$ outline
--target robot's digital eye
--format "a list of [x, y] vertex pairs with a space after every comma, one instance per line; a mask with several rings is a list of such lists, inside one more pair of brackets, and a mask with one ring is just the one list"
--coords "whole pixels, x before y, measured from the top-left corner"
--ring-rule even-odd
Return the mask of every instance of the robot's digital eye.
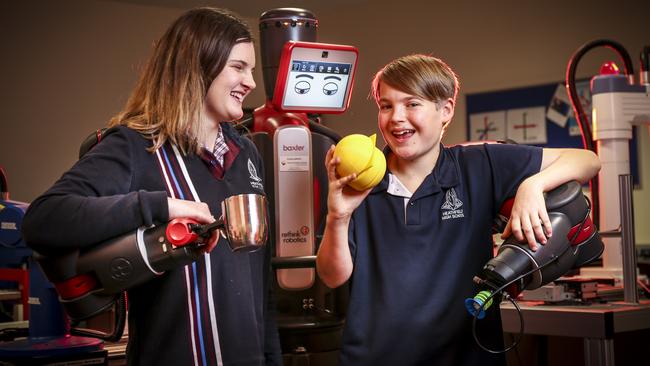
[[332, 95], [336, 94], [339, 88], [339, 87], [336, 83], [332, 82], [327, 82], [323, 87], [323, 91], [325, 95]]
[[311, 85], [308, 81], [303, 80], [298, 82], [297, 82], [294, 87], [295, 92], [298, 94], [305, 94], [310, 91]]

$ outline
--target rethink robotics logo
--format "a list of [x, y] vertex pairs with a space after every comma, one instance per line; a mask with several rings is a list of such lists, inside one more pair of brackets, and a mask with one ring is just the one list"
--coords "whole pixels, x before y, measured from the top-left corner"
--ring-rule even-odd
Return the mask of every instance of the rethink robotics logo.
[[249, 157], [248, 162], [248, 167], [249, 173], [250, 183], [252, 187], [261, 190], [263, 190], [262, 179], [259, 177], [256, 169]]
[[462, 208], [463, 202], [458, 198], [454, 188], [450, 188], [446, 193], [445, 197], [445, 201], [441, 207], [442, 215], [442, 220], [455, 219], [464, 217], [464, 212]]
[[282, 244], [301, 244], [307, 242], [307, 237], [310, 231], [307, 226], [303, 226], [299, 229], [301, 230], [283, 232], [281, 234]]

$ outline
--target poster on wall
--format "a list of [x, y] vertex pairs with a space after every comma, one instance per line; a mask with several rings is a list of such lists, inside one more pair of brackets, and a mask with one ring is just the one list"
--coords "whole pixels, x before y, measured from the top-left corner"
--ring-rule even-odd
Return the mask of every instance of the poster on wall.
[[564, 85], [558, 84], [550, 103], [547, 112], [546, 117], [550, 121], [563, 128], [565, 127], [570, 116], [573, 114], [570, 99], [566, 89]]
[[511, 109], [506, 112], [507, 128], [507, 135], [509, 139], [521, 144], [547, 144], [546, 121], [545, 115], [546, 107], [540, 107]]
[[[589, 81], [584, 80], [586, 81], [576, 82], [576, 90], [577, 94], [590, 125], [592, 120], [592, 102], [590, 89], [590, 85]], [[570, 136], [581, 136], [581, 132], [576, 118], [572, 108], [568, 120], [568, 130]], [[566, 94], [566, 88], [564, 88], [565, 92]]]
[[470, 115], [470, 141], [491, 140], [506, 140], [506, 115], [505, 111], [498, 111], [496, 112], [479, 113]]
[[[562, 82], [535, 86], [468, 94], [466, 95], [467, 115], [467, 139], [472, 142], [481, 141], [506, 141], [543, 147], [564, 148], [583, 148], [582, 137], [566, 88]], [[576, 81], [576, 92], [591, 126], [591, 97], [589, 80]], [[633, 129], [633, 137], [630, 141], [630, 169], [636, 186], [639, 182], [636, 129]]]

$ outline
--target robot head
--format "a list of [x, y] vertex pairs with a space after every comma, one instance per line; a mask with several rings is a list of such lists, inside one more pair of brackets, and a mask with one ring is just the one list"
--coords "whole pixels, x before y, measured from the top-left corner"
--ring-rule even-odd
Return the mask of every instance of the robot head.
[[275, 87], [279, 64], [283, 47], [287, 41], [295, 41], [316, 42], [317, 34], [318, 21], [313, 13], [307, 10], [298, 8], [279, 8], [266, 11], [260, 17], [260, 35], [261, 53], [265, 91], [267, 100], [272, 100]]

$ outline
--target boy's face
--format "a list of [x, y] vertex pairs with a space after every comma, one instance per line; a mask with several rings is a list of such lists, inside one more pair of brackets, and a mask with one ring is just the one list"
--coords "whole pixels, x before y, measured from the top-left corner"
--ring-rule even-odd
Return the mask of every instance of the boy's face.
[[397, 158], [409, 161], [417, 161], [421, 159], [433, 159], [437, 156], [444, 126], [453, 118], [454, 104], [452, 99], [445, 100], [439, 108], [434, 102], [403, 92], [381, 82], [379, 88], [380, 92], [378, 119], [379, 128], [385, 140]]

